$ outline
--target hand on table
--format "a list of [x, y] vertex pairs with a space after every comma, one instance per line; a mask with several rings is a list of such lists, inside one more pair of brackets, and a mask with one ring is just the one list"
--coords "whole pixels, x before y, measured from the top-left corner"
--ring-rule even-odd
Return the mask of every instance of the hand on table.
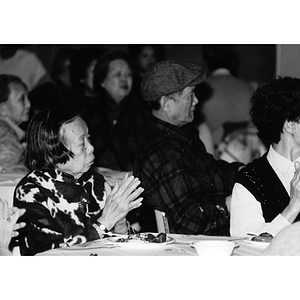
[[140, 206], [141, 206], [143, 198], [138, 196], [145, 190], [141, 187], [137, 187], [141, 184], [140, 183], [139, 179], [133, 176], [129, 176], [129, 178], [127, 173], [119, 185], [118, 181], [112, 190], [110, 186], [106, 181], [105, 184], [105, 194], [106, 202], [101, 217], [99, 218], [99, 222], [104, 223], [109, 230], [118, 222], [125, 218], [128, 212]]

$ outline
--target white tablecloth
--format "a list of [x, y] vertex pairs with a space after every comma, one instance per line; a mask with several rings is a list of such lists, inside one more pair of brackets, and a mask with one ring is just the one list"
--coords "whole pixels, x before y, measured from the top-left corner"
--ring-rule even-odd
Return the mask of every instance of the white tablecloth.
[[[214, 239], [223, 240], [229, 238], [219, 237], [209, 237], [201, 235], [196, 236], [192, 235], [188, 235], [170, 234], [169, 236], [175, 238], [175, 243], [159, 247], [138, 247], [138, 248], [118, 246], [106, 244], [104, 240], [98, 240], [86, 247], [75, 246], [71, 247], [53, 249], [42, 253], [37, 254], [37, 256], [89, 256], [93, 255], [102, 256], [197, 256], [195, 249], [190, 244], [195, 241], [209, 239]], [[238, 245], [231, 256], [255, 256], [260, 255], [263, 251], [263, 249], [254, 247], [240, 240], [234, 240]]]

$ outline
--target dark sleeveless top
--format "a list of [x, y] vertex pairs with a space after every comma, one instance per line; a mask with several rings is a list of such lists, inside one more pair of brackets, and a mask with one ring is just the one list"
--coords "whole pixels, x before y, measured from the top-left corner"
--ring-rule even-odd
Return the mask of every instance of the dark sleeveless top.
[[[255, 160], [237, 173], [236, 182], [242, 184], [248, 191], [252, 193], [256, 200], [260, 202], [262, 209], [264, 218], [266, 222], [270, 222], [279, 214], [284, 210], [289, 203], [290, 198], [285, 188], [266, 158], [268, 154], [264, 154], [261, 158]], [[296, 218], [295, 222], [300, 220], [300, 213]]]

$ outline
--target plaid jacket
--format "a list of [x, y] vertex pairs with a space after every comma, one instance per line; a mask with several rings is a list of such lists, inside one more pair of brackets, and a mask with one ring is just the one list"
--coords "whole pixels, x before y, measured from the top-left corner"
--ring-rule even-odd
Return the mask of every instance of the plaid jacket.
[[206, 152], [205, 147], [198, 136], [198, 131], [190, 125], [179, 127], [170, 124], [153, 117], [151, 123], [144, 130], [143, 135], [134, 168], [134, 175], [139, 177], [142, 185], [145, 189], [143, 201], [155, 208], [165, 212], [169, 221], [170, 231], [174, 233], [217, 235], [229, 235], [229, 215], [225, 203], [225, 197], [231, 194], [237, 170], [241, 164], [234, 163], [230, 164], [223, 161], [216, 161], [211, 155]]
[[26, 208], [26, 213], [20, 218], [20, 222], [22, 221], [26, 222], [26, 227], [20, 231], [20, 236], [18, 237], [21, 255], [32, 255], [53, 248], [83, 243], [89, 240], [98, 239], [99, 235], [92, 225], [101, 215], [104, 204], [103, 196], [104, 188], [104, 180], [103, 176], [91, 170], [83, 174], [77, 181], [73, 176], [56, 170], [44, 172], [36, 170], [31, 172], [20, 181], [15, 190], [14, 195], [14, 206], [21, 208]]

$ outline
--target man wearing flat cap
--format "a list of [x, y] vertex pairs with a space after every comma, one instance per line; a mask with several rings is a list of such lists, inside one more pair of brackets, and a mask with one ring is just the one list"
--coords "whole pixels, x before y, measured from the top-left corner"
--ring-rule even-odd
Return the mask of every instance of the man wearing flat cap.
[[139, 177], [144, 189], [144, 202], [153, 208], [165, 212], [167, 217], [171, 233], [218, 235], [229, 235], [229, 215], [225, 200], [231, 193], [236, 173], [241, 164], [237, 163], [230, 164], [223, 161], [216, 161], [213, 156], [207, 153], [204, 145], [199, 138], [198, 131], [190, 124], [194, 118], [195, 105], [199, 102], [194, 93], [196, 85], [204, 80], [206, 73], [202, 67], [194, 64], [180, 63], [169, 61], [162, 61], [152, 65], [146, 73], [141, 85], [142, 94], [152, 110], [152, 118], [149, 124], [144, 129], [134, 168], [134, 175]]

